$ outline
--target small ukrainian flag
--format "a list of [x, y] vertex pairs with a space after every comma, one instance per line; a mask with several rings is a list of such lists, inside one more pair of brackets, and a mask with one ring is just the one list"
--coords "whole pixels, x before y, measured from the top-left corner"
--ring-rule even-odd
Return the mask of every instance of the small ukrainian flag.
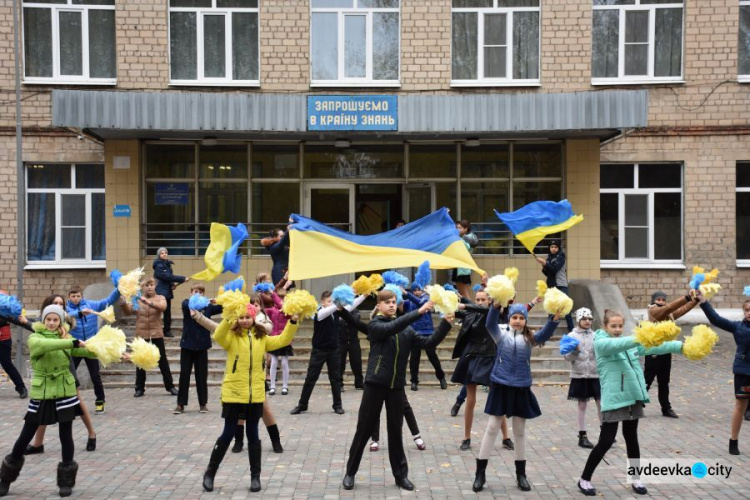
[[192, 279], [206, 281], [210, 281], [214, 279], [222, 273], [229, 271], [235, 273], [239, 273], [241, 264], [241, 256], [238, 252], [239, 245], [248, 237], [248, 232], [245, 224], [239, 223], [233, 227], [218, 223], [212, 223], [210, 229], [210, 243], [206, 251], [204, 258], [206, 269], [191, 276]]
[[507, 213], [500, 213], [495, 209], [495, 213], [500, 220], [505, 223], [514, 235], [524, 246], [529, 252], [533, 253], [536, 246], [546, 235], [558, 233], [568, 229], [582, 221], [584, 216], [575, 214], [568, 200], [563, 200], [559, 202], [547, 201], [532, 202], [513, 212]]

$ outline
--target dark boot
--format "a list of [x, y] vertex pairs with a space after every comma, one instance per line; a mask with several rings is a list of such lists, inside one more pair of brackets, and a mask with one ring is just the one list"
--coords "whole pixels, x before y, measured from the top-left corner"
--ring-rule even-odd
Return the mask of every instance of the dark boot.
[[24, 464], [24, 457], [17, 459], [12, 457], [12, 455], [7, 455], [4, 459], [0, 468], [0, 496], [4, 496], [8, 493], [10, 484], [15, 481], [18, 477]]
[[[733, 455], [740, 455], [740, 452], [738, 448], [738, 440], [734, 440], [730, 439], [729, 444], [729, 453]], [[4, 467], [5, 463], [3, 463]]]
[[488, 459], [476, 459], [477, 469], [474, 482], [472, 488], [474, 492], [478, 492], [483, 490], [483, 487], [486, 481], [486, 476], [485, 474], [488, 463]]
[[59, 495], [62, 497], [67, 497], [72, 494], [72, 490], [75, 485], [75, 482], [78, 469], [78, 465], [76, 461], [72, 461], [68, 463], [59, 462], [57, 470], [57, 484], [59, 488]]
[[283, 453], [284, 450], [280, 440], [280, 435], [277, 424], [267, 427], [267, 430], [272, 443], [274, 453]]
[[251, 475], [251, 481], [250, 492], [257, 492], [261, 490], [260, 476], [261, 470], [261, 443], [260, 440], [248, 443], [248, 450]]
[[525, 460], [515, 460], [516, 473], [516, 477], [518, 486], [522, 491], [531, 491], [531, 486], [527, 479], [525, 470], [526, 462]]
[[243, 450], [244, 434], [244, 425], [238, 425], [235, 431], [235, 440], [234, 445], [232, 448], [232, 453], [239, 453]]
[[744, 420], [746, 421], [750, 421], [750, 406], [747, 407], [749, 408], [745, 411], [744, 416]]
[[579, 436], [578, 443], [579, 447], [585, 448], [588, 449], [593, 449], [594, 445], [587, 439], [587, 435], [586, 431], [579, 431]]
[[228, 449], [230, 443], [226, 443], [220, 440], [217, 440], [212, 451], [208, 466], [203, 478], [203, 489], [208, 492], [213, 491], [215, 475]]

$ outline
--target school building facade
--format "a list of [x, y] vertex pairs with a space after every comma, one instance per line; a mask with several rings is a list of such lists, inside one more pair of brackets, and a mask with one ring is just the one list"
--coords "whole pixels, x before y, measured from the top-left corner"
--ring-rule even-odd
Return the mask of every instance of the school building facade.
[[[585, 220], [563, 236], [570, 279], [600, 279], [618, 284], [632, 307], [644, 307], [652, 290], [683, 294], [693, 265], [719, 268], [723, 292], [715, 299], [722, 307], [738, 306], [744, 284], [750, 284], [750, 104], [750, 1], [544, 0], [15, 0], [19, 18], [14, 21], [13, 1], [0, 7], [4, 30], [0, 30], [0, 220], [0, 285], [14, 294], [21, 271], [25, 302], [35, 305], [51, 292], [65, 292], [70, 285], [104, 281], [112, 269], [128, 270], [143, 265], [149, 271], [157, 248], [168, 247], [180, 275], [202, 270], [210, 222], [247, 223], [251, 237], [244, 248], [243, 273], [248, 280], [272, 266], [259, 241], [271, 229], [285, 226], [289, 213], [300, 213], [359, 234], [373, 234], [447, 206], [456, 219], [470, 219], [481, 242], [474, 257], [490, 275], [512, 265], [521, 269], [520, 296], [531, 295], [541, 269], [494, 215], [493, 210], [510, 211], [539, 199], [568, 199]], [[21, 65], [22, 169], [16, 163], [15, 34]]]

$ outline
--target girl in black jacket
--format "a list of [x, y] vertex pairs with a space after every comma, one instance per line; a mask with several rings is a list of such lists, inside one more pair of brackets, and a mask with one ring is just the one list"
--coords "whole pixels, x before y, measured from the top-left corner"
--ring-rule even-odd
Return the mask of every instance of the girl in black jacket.
[[157, 256], [153, 263], [154, 277], [156, 281], [156, 294], [164, 296], [166, 300], [166, 308], [163, 314], [163, 332], [165, 337], [174, 337], [171, 333], [171, 301], [173, 297], [173, 288], [182, 283], [188, 282], [191, 278], [173, 274], [172, 269], [173, 261], [168, 259], [168, 250], [163, 247], [158, 249]]

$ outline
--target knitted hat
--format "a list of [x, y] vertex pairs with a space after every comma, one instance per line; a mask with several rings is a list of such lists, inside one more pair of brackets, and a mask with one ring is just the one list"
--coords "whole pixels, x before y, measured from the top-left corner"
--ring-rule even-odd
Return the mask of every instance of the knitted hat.
[[653, 304], [655, 303], [657, 299], [661, 298], [665, 300], [667, 300], [667, 296], [664, 292], [660, 291], [657, 291], [652, 294], [651, 299], [651, 303]]
[[257, 310], [255, 306], [253, 304], [249, 303], [247, 306], [246, 311], [249, 316], [254, 320], [255, 320], [257, 314]]
[[561, 240], [557, 238], [550, 240], [549, 246], [553, 246], [553, 245], [558, 247], [558, 249], [561, 249]]
[[422, 289], [416, 281], [412, 283], [410, 289], [412, 290], [410, 291], [422, 290]]
[[528, 317], [528, 312], [527, 308], [525, 304], [517, 303], [513, 303], [515, 304], [510, 305], [509, 309], [508, 318], [512, 317], [515, 314], [522, 314], [526, 320]]
[[576, 309], [575, 315], [576, 323], [580, 322], [581, 320], [586, 318], [591, 319], [593, 320], [593, 316], [591, 310], [587, 308], [583, 307], [582, 307], [577, 310]]
[[59, 317], [61, 322], [65, 320], [65, 312], [62, 307], [57, 305], [52, 304], [46, 307], [45, 307], [42, 313], [42, 321], [44, 321], [49, 314], [55, 314]]

